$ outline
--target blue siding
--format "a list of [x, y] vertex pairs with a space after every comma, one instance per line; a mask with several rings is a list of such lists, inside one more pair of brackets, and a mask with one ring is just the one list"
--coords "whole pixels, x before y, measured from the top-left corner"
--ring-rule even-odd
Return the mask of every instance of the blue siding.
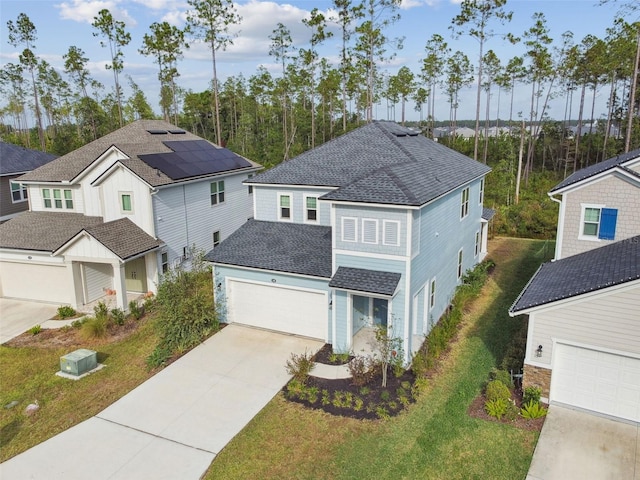
[[[313, 223], [304, 221], [305, 215], [305, 195], [320, 197], [333, 189], [328, 188], [324, 189], [314, 188], [288, 188], [285, 186], [255, 186], [253, 195], [256, 197], [255, 206], [255, 219], [265, 221], [279, 221], [278, 213], [278, 194], [289, 194], [292, 198], [292, 221], [295, 223]], [[314, 224], [327, 226], [331, 226], [330, 211], [330, 207], [329, 202], [317, 201], [319, 223]]]
[[336, 290], [334, 294], [333, 307], [336, 317], [336, 325], [335, 342], [333, 345], [333, 349], [337, 352], [347, 353], [350, 349], [352, 332], [348, 328], [347, 314], [349, 305], [347, 292], [339, 290]]

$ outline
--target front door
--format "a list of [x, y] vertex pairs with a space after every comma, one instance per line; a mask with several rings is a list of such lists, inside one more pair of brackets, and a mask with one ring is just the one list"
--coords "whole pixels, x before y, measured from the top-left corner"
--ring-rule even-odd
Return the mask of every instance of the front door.
[[146, 271], [145, 257], [141, 257], [130, 261], [125, 264], [126, 287], [127, 291], [136, 292], [147, 292]]
[[388, 318], [388, 300], [384, 299], [377, 298], [373, 298], [373, 314], [374, 324], [377, 326], [388, 326], [387, 316]]

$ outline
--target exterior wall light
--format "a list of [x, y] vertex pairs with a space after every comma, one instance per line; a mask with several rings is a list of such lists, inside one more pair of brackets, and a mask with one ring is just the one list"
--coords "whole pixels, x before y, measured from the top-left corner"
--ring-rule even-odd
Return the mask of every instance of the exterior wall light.
[[538, 357], [542, 357], [543, 350], [543, 346], [541, 345], [539, 345], [535, 352], [537, 358]]

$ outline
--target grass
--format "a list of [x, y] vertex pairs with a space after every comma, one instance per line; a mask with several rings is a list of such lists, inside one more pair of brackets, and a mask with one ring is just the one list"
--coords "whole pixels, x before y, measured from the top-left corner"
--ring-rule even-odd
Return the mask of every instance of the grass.
[[381, 479], [391, 478], [456, 479], [481, 478], [504, 479], [525, 478], [538, 436], [537, 432], [521, 430], [509, 425], [494, 423], [472, 418], [467, 415], [468, 407], [481, 390], [491, 368], [499, 364], [511, 336], [520, 328], [522, 320], [508, 317], [507, 310], [521, 289], [551, 250], [543, 241], [499, 238], [493, 241], [490, 250], [498, 265], [483, 289], [482, 295], [468, 306], [459, 339], [442, 361], [426, 392], [404, 414], [386, 421], [361, 421], [336, 417], [286, 402], [280, 394], [218, 455], [204, 478], [242, 479], [246, 478]]
[[[98, 362], [106, 364], [105, 368], [78, 381], [64, 379], [54, 375], [59, 369], [59, 358], [79, 347], [59, 347], [53, 348], [0, 346], [0, 371], [2, 375], [0, 394], [0, 407], [15, 401], [20, 402], [12, 409], [0, 408], [0, 463], [67, 429], [93, 416], [153, 375], [146, 368], [145, 360], [158, 342], [150, 320], [142, 320], [139, 328], [131, 335], [120, 341], [109, 344], [103, 343], [93, 347], [90, 340], [81, 346], [98, 351]], [[37, 399], [41, 407], [35, 415], [29, 416], [24, 415], [25, 407]]]

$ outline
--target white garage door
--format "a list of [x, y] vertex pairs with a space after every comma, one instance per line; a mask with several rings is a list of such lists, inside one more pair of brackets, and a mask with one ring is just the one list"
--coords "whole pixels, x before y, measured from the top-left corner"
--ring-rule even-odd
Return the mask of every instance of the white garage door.
[[640, 359], [586, 348], [562, 344], [556, 344], [550, 393], [550, 400], [629, 420], [640, 421]]
[[325, 293], [264, 284], [249, 283], [230, 279], [228, 295], [229, 302], [228, 306], [229, 322], [233, 322], [320, 339], [326, 342], [328, 315], [328, 301]]
[[73, 287], [71, 277], [68, 273], [67, 266], [43, 265], [24, 263], [2, 262], [0, 266], [0, 272], [2, 287], [2, 297], [50, 302], [63, 304], [72, 303]]

